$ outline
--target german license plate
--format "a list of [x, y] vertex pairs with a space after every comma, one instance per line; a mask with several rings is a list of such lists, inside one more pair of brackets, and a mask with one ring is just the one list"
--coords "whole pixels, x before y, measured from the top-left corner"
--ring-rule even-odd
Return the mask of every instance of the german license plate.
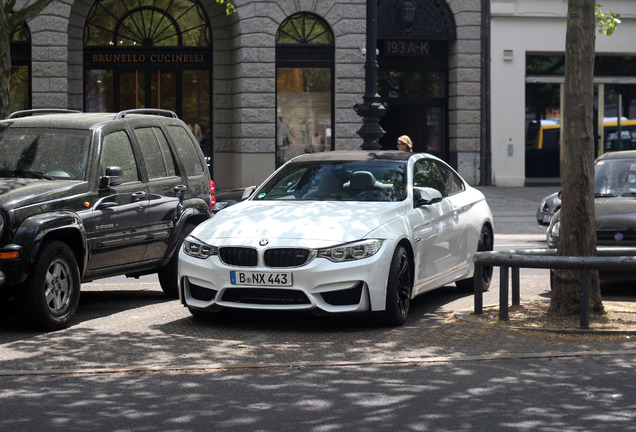
[[259, 272], [230, 271], [230, 280], [231, 284], [236, 285], [263, 286], [292, 286], [292, 274], [288, 272], [279, 273]]

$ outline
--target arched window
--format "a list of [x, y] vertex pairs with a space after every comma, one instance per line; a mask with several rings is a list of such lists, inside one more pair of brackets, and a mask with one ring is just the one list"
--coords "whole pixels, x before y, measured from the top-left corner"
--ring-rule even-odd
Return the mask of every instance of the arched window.
[[30, 89], [31, 83], [31, 39], [29, 30], [25, 24], [21, 24], [15, 28], [10, 37], [10, 44], [11, 66], [9, 87], [10, 91], [10, 112], [27, 109], [31, 107], [31, 93]]
[[210, 22], [204, 9], [198, 0], [96, 0], [87, 16], [84, 27], [84, 99], [85, 111], [116, 111], [134, 108], [160, 108], [172, 110], [189, 125], [208, 159], [212, 157], [211, 128], [211, 114], [212, 50]]
[[325, 20], [314, 14], [302, 12], [290, 16], [280, 25], [276, 37], [276, 59], [277, 125], [276, 155], [277, 167], [298, 154], [333, 150], [334, 98], [334, 40], [333, 33]]

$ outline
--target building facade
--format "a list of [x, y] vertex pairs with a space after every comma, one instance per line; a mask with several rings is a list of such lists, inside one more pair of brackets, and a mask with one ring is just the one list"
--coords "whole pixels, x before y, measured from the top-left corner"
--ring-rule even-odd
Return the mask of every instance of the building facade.
[[[498, 186], [522, 186], [529, 183], [559, 182], [559, 140], [566, 30], [568, 15], [568, 0], [491, 0], [490, 21], [490, 109], [491, 183]], [[595, 71], [595, 110], [597, 137], [597, 154], [617, 148], [611, 144], [616, 138], [617, 117], [621, 117], [625, 126], [622, 132], [624, 149], [636, 147], [628, 145], [632, 138], [628, 120], [636, 119], [636, 60], [636, 2], [629, 0], [601, 0], [602, 10], [620, 14], [621, 23], [615, 33], [609, 37], [597, 33]], [[538, 143], [536, 133], [539, 127], [545, 132], [542, 145]], [[634, 126], [633, 141], [636, 146], [636, 126]]]
[[[236, 12], [227, 16], [223, 7], [210, 0], [137, 0], [56, 0], [40, 14], [14, 33], [11, 51], [13, 62], [11, 85], [11, 109], [59, 107], [87, 111], [111, 111], [150, 107], [174, 110], [191, 128], [209, 160], [214, 179], [221, 188], [243, 187], [260, 182], [285, 160], [304, 152], [359, 149], [363, 140], [356, 134], [363, 123], [353, 108], [365, 94], [366, 0], [301, 0], [265, 1], [235, 0]], [[488, 149], [484, 139], [484, 12], [481, 0], [378, 0], [378, 92], [388, 109], [380, 124], [386, 133], [380, 141], [383, 149], [394, 149], [397, 137], [406, 134], [412, 137], [415, 151], [430, 151], [449, 161], [473, 185], [482, 181]]]

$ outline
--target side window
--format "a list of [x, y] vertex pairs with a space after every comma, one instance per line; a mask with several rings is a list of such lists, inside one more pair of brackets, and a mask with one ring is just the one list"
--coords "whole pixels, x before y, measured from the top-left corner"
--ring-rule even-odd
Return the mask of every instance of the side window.
[[450, 169], [446, 165], [439, 164], [439, 170], [444, 180], [445, 187], [446, 191], [446, 195], [451, 195], [455, 194], [464, 190], [464, 186], [460, 178]]
[[432, 159], [423, 159], [416, 161], [414, 169], [414, 187], [429, 187], [437, 190], [444, 196], [448, 196], [443, 176], [439, 169], [438, 165]]
[[178, 155], [186, 171], [186, 176], [195, 176], [203, 174], [204, 170], [204, 162], [201, 158], [195, 146], [198, 145], [191, 137], [187, 130], [181, 126], [176, 125], [168, 127], [168, 132], [176, 146], [178, 153]]
[[177, 175], [177, 171], [175, 167], [174, 157], [163, 132], [160, 128], [156, 127], [135, 128], [134, 132], [142, 152], [149, 178], [153, 179], [165, 177], [169, 177]]
[[100, 166], [100, 175], [105, 175], [106, 168], [112, 166], [117, 166], [122, 168], [124, 173], [124, 182], [132, 182], [139, 181], [139, 174], [131, 143], [128, 136], [125, 131], [116, 131], [105, 136], [102, 147], [102, 152]]

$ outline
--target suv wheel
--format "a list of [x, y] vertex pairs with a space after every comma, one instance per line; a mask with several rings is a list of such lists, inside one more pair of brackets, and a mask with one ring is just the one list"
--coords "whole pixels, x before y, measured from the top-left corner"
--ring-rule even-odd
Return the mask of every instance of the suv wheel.
[[19, 292], [16, 299], [27, 321], [32, 327], [45, 330], [58, 330], [66, 327], [72, 318], [78, 306], [80, 293], [80, 278], [76, 259], [71, 249], [64, 243], [57, 241], [43, 244], [34, 264], [33, 270]]
[[158, 274], [160, 285], [164, 293], [170, 298], [178, 298], [178, 257], [181, 246], [188, 235], [192, 232], [196, 225], [189, 223], [184, 226], [179, 238], [177, 246], [168, 264], [159, 270]]

